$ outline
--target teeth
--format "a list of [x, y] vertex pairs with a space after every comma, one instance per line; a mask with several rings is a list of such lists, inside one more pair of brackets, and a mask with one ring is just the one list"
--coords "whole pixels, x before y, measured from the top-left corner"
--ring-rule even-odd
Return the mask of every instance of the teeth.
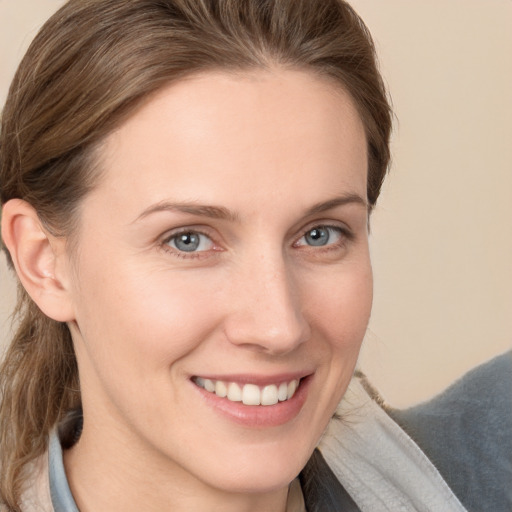
[[288, 397], [290, 397], [294, 395], [297, 388], [298, 383], [295, 379], [288, 384], [287, 393]]
[[235, 383], [230, 383], [227, 388], [228, 389], [227, 398], [231, 401], [236, 401], [234, 402], [242, 401], [242, 391], [240, 387]]
[[245, 384], [242, 391], [242, 402], [246, 405], [261, 405], [261, 393], [259, 387], [253, 384]]
[[267, 406], [276, 404], [288, 400], [293, 397], [299, 384], [299, 380], [296, 379], [289, 382], [268, 385], [261, 388], [254, 384], [246, 384], [241, 387], [235, 382], [227, 383], [219, 380], [217, 381], [197, 377], [193, 380], [198, 386], [222, 398], [226, 398], [231, 401], [236, 402], [241, 402], [245, 405], [258, 405]]
[[215, 386], [214, 382], [209, 379], [205, 379], [204, 382], [204, 387], [207, 391], [212, 392], [216, 391], [215, 390]]
[[276, 385], [269, 385], [265, 386], [261, 392], [261, 405], [273, 405], [278, 403], [278, 389]]
[[227, 389], [227, 387], [224, 382], [220, 381], [217, 381], [215, 385], [215, 394], [220, 397], [226, 397], [228, 392]]
[[278, 399], [279, 401], [283, 401], [287, 400], [288, 396], [288, 384], [286, 383], [281, 383], [279, 387], [278, 394]]

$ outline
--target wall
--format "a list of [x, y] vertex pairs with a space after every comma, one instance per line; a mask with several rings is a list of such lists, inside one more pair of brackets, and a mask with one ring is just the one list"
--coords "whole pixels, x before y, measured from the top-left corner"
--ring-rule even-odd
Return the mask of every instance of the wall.
[[[396, 405], [406, 405], [425, 398], [438, 391], [469, 368], [512, 346], [512, 122], [512, 2], [508, 0], [431, 0], [427, 3], [407, 0], [353, 0], [353, 5], [366, 21], [374, 35], [384, 75], [391, 91], [398, 120], [393, 141], [393, 167], [380, 202], [372, 218], [372, 250], [375, 272], [375, 294], [374, 309], [360, 364], [388, 401]], [[8, 85], [18, 61], [42, 21], [61, 4], [61, 0], [0, 0], [0, 104], [4, 101]], [[7, 317], [14, 300], [13, 278], [9, 276], [2, 256], [0, 267], [0, 340], [8, 337]]]

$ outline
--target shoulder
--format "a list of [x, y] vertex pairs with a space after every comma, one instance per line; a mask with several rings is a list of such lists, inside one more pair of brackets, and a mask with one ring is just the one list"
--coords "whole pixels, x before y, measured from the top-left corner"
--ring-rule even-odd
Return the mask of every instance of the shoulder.
[[452, 489], [469, 511], [488, 510], [495, 512], [510, 511], [512, 507], [512, 416], [512, 352], [508, 352], [472, 370], [439, 395], [431, 400], [406, 410], [393, 410], [387, 411], [416, 442], [438, 469]]

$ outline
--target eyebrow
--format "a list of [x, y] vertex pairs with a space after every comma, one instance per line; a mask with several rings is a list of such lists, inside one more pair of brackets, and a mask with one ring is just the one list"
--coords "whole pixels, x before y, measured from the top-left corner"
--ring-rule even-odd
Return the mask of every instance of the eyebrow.
[[[184, 213], [198, 216], [235, 222], [239, 222], [239, 214], [221, 206], [203, 205], [192, 202], [175, 202], [163, 201], [148, 207], [132, 222], [136, 222], [145, 218], [154, 213], [167, 211]], [[304, 216], [309, 216], [324, 212], [335, 208], [349, 204], [358, 204], [367, 209], [369, 204], [359, 194], [345, 194], [329, 200], [317, 203], [307, 210]]]
[[220, 206], [201, 205], [193, 202], [174, 202], [162, 201], [146, 209], [136, 218], [134, 222], [141, 220], [154, 213], [167, 211], [174, 212], [179, 212], [204, 217], [223, 220], [238, 221], [239, 219], [237, 214], [224, 207]]
[[318, 203], [314, 205], [308, 209], [305, 215], [306, 216], [314, 215], [320, 213], [342, 206], [350, 204], [357, 204], [362, 206], [366, 209], [368, 209], [368, 202], [359, 195], [354, 193], [352, 194], [345, 194], [334, 198], [330, 200]]

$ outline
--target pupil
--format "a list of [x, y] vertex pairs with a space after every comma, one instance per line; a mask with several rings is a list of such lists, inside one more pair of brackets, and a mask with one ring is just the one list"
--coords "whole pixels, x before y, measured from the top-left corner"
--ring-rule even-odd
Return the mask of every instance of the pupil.
[[183, 251], [190, 252], [196, 250], [199, 245], [199, 235], [192, 233], [186, 233], [177, 237], [175, 244], [178, 249]]
[[308, 232], [306, 236], [307, 244], [315, 246], [321, 246], [327, 244], [329, 237], [329, 233], [327, 229], [321, 228], [315, 228]]

